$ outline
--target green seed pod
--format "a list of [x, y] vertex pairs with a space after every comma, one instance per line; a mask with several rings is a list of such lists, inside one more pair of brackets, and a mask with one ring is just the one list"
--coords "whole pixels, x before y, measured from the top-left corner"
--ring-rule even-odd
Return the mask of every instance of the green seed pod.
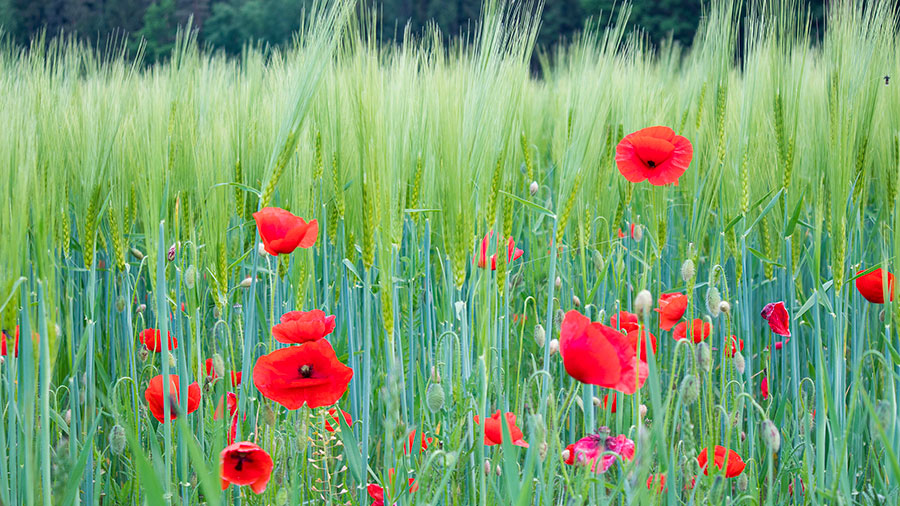
[[682, 405], [687, 406], [691, 405], [699, 398], [700, 388], [699, 380], [694, 374], [687, 374], [682, 380], [680, 388], [680, 393]]
[[109, 443], [111, 452], [115, 455], [121, 455], [126, 445], [126, 436], [124, 427], [116, 423], [111, 429], [109, 436]]
[[435, 413], [439, 411], [443, 408], [445, 397], [443, 389], [439, 384], [431, 384], [426, 393], [426, 402], [429, 409]]

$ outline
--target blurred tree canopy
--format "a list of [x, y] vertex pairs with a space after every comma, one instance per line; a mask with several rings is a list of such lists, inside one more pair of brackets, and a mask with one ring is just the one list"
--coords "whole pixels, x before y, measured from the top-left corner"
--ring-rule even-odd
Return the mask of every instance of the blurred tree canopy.
[[[26, 44], [44, 29], [49, 36], [72, 33], [103, 48], [110, 40], [125, 41], [129, 50], [135, 51], [143, 39], [148, 61], [166, 57], [173, 47], [178, 29], [190, 21], [201, 43], [230, 54], [238, 54], [246, 43], [279, 45], [290, 41], [293, 33], [299, 28], [302, 12], [313, 0], [0, 0], [0, 27], [15, 43]], [[429, 22], [435, 22], [449, 39], [467, 29], [479, 16], [483, 0], [364, 0], [365, 6], [376, 6], [381, 25], [381, 36], [386, 41], [402, 37], [407, 23], [414, 34], [420, 33]], [[684, 46], [690, 45], [707, 0], [633, 0], [628, 24], [630, 30], [640, 29], [655, 44], [671, 36]], [[599, 19], [603, 24], [616, 17], [623, 0], [546, 0], [537, 44], [546, 48], [572, 37], [589, 18]], [[821, 22], [824, 0], [810, 0], [812, 20], [816, 27]]]

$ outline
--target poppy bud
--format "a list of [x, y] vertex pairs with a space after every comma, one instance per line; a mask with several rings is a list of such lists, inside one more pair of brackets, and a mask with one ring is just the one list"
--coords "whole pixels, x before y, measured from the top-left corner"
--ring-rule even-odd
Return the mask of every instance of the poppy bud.
[[240, 287], [244, 288], [248, 288], [251, 286], [252, 282], [252, 277], [248, 276], [247, 277], [243, 279], [240, 283]]
[[739, 491], [746, 491], [748, 487], [749, 482], [748, 481], [747, 475], [746, 473], [742, 473], [742, 474], [738, 476], [737, 483], [737, 487]]
[[534, 341], [538, 344], [539, 348], [543, 348], [545, 342], [546, 336], [546, 332], [541, 324], [536, 324], [534, 328]]
[[720, 308], [719, 308], [721, 301], [721, 296], [719, 290], [715, 286], [711, 286], [707, 291], [706, 297], [706, 301], [707, 309], [711, 316], [715, 318], [719, 315]]
[[138, 261], [142, 261], [144, 257], [144, 254], [139, 250], [135, 248], [131, 248], [131, 253]]
[[117, 424], [110, 429], [109, 441], [110, 449], [114, 455], [121, 455], [124, 450], [126, 443], [126, 437], [125, 430], [121, 425]]
[[120, 313], [124, 311], [127, 303], [125, 298], [121, 295], [117, 297], [116, 302], [116, 310]]
[[570, 457], [571, 453], [569, 449], [564, 449], [561, 455], [561, 457], [564, 462], [568, 462], [568, 461]]
[[698, 366], [701, 370], [708, 373], [711, 369], [712, 356], [710, 347], [704, 342], [698, 344], [696, 351], [696, 357]]
[[558, 275], [555, 279], [555, 287], [557, 290], [561, 288], [561, 279]]
[[584, 407], [583, 400], [581, 397], [575, 397], [575, 402], [582, 411], [584, 411]]
[[265, 244], [261, 242], [260, 242], [257, 250], [260, 257], [264, 257], [268, 255], [268, 254], [265, 249]]
[[653, 298], [651, 294], [648, 290], [641, 290], [637, 295], [634, 302], [635, 312], [641, 319], [647, 315], [648, 315], [653, 305]]
[[742, 443], [745, 441], [746, 441], [746, 433], [747, 432], [741, 431], [740, 435], [740, 439]]
[[271, 427], [275, 427], [277, 421], [275, 412], [272, 408], [270, 403], [266, 403], [263, 409], [263, 418], [266, 424]]
[[170, 352], [169, 351], [168, 356], [169, 364], [171, 368], [175, 368], [177, 365], [177, 361], [175, 355]]
[[431, 384], [426, 393], [426, 402], [429, 409], [435, 413], [442, 409], [444, 402], [444, 392], [442, 387], [438, 384]]
[[616, 272], [620, 275], [624, 272], [625, 266], [623, 258], [620, 255], [617, 259], [615, 268]]
[[197, 278], [197, 270], [196, 266], [192, 264], [187, 269], [184, 276], [184, 280], [185, 286], [189, 289], [193, 289], [195, 286]]
[[277, 506], [285, 506], [289, 502], [289, 496], [286, 488], [280, 488], [276, 494], [275, 502]]
[[575, 307], [579, 307], [581, 306], [581, 302], [579, 297], [577, 295], [573, 295], [572, 300], [573, 304]]
[[466, 303], [463, 301], [456, 301], [454, 305], [455, 313], [457, 320], [461, 321], [465, 318], [466, 312]]
[[600, 407], [602, 404], [601, 398], [594, 396], [592, 400], [593, 405], [596, 407]]
[[67, 409], [65, 413], [64, 420], [67, 426], [71, 424], [71, 409]]
[[730, 316], [731, 305], [726, 301], [721, 301], [719, 305], [719, 311], [723, 313], [727, 316]]
[[733, 361], [734, 365], [739, 374], [744, 374], [745, 368], [745, 360], [742, 354], [739, 351], [734, 354]]
[[484, 463], [484, 474], [488, 476], [491, 472], [491, 463], [490, 461], [486, 459]]
[[502, 471], [500, 465], [498, 464], [495, 469], [495, 473], [497, 476], [501, 476], [502, 475]]
[[680, 393], [682, 405], [688, 406], [694, 403], [699, 397], [699, 393], [700, 387], [698, 378], [692, 374], [687, 374], [682, 380], [680, 388]]
[[879, 321], [883, 323], [885, 319], [885, 311], [883, 308], [879, 313]]
[[136, 313], [141, 313], [145, 311], [146, 309], [146, 304], [139, 304], [136, 309]]
[[766, 444], [773, 452], [777, 452], [780, 449], [781, 439], [779, 430], [771, 420], [767, 419], [762, 422], [761, 433], [763, 439]]
[[536, 195], [539, 189], [539, 185], [536, 181], [532, 181], [529, 187], [529, 191], [532, 196]]
[[595, 249], [592, 254], [592, 260], [595, 270], [602, 271], [604, 267], [604, 261], [602, 256], [600, 252]]
[[681, 269], [681, 275], [684, 282], [688, 282], [693, 279], [695, 273], [695, 269], [694, 262], [689, 258], [683, 262]]
[[648, 408], [645, 404], [641, 404], [639, 407], [639, 411], [640, 415], [641, 418], [645, 418], [648, 412]]
[[225, 373], [224, 368], [224, 363], [223, 359], [221, 355], [217, 353], [212, 355], [212, 362], [213, 370], [216, 376], [220, 377], [224, 377]]
[[559, 341], [556, 339], [552, 339], [549, 344], [550, 350], [549, 348], [550, 354], [551, 356], [559, 352]]
[[143, 344], [139, 352], [139, 358], [141, 362], [145, 362], [147, 359], [149, 355], [149, 349], [145, 346]]
[[562, 322], [566, 314], [558, 307], [554, 315], [554, 326], [557, 332], [560, 330]]
[[632, 237], [636, 242], [640, 242], [643, 236], [643, 229], [641, 225], [637, 224], [633, 224], [631, 234], [632, 232]]
[[176, 252], [177, 252], [176, 245], [174, 242], [173, 245], [168, 249], [167, 254], [167, 259], [170, 263], [171, 262], [175, 260]]

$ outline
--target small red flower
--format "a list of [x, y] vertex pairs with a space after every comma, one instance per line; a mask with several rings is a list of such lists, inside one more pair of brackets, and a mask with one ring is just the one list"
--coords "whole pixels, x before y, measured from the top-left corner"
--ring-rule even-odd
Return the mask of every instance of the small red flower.
[[623, 330], [627, 333], [633, 330], [637, 330], [639, 327], [639, 318], [636, 314], [626, 311], [619, 311], [618, 314], [614, 314], [610, 316], [610, 326], [613, 328]]
[[666, 484], [666, 475], [663, 473], [659, 473], [661, 474], [655, 475], [651, 474], [647, 480], [647, 486], [648, 490], [653, 490], [652, 484], [657, 481], [658, 484], [657, 493], [663, 493], [666, 489], [665, 482]]
[[321, 339], [332, 332], [336, 327], [334, 315], [326, 315], [323, 311], [317, 309], [306, 312], [300, 311], [291, 311], [281, 316], [280, 323], [272, 328], [273, 335], [278, 342], [289, 344], [297, 344]]
[[773, 333], [783, 336], [790, 337], [789, 324], [789, 316], [787, 311], [783, 302], [768, 303], [761, 312], [761, 316], [768, 321], [770, 327]]
[[761, 394], [763, 399], [768, 399], [769, 395], [769, 393], [768, 380], [766, 376], [764, 376], [761, 381], [760, 388]]
[[339, 361], [330, 343], [324, 339], [277, 350], [261, 357], [257, 361], [253, 370], [253, 382], [263, 396], [280, 404], [289, 409], [299, 409], [305, 402], [311, 408], [334, 405], [346, 391], [354, 371]]
[[564, 455], [565, 457], [564, 463], [567, 465], [574, 465], [575, 461], [575, 444], [570, 444], [566, 447]]
[[[485, 435], [484, 438], [484, 444], [489, 446], [502, 444], [502, 437], [501, 414], [499, 408], [490, 418], [486, 418], [484, 424]], [[528, 448], [529, 444], [523, 440], [523, 432], [516, 425], [516, 415], [508, 411], [505, 415], [505, 419], [513, 445]], [[476, 424], [481, 424], [478, 415], [474, 415], [474, 420]]]
[[[733, 357], [738, 351], [742, 351], [744, 348], [744, 344], [743, 340], [732, 335], [730, 339], [726, 341], [725, 352], [728, 356]], [[729, 346], [728, 341], [730, 341], [730, 349]]]
[[658, 301], [658, 306], [655, 310], [660, 314], [660, 328], [667, 331], [677, 324], [684, 314], [687, 307], [687, 299], [686, 295], [679, 293], [671, 293], [667, 294], [661, 294]]
[[[489, 245], [489, 241], [494, 231], [490, 231], [483, 239], [481, 244], [480, 253], [477, 264], [481, 268], [486, 268], [487, 262], [487, 253]], [[507, 264], [521, 257], [524, 253], [524, 251], [515, 247], [515, 242], [513, 238], [509, 236], [507, 243]], [[495, 254], [490, 257], [491, 266], [491, 270], [496, 270], [497, 255]], [[498, 250], [501, 248], [498, 240]]]
[[[647, 363], [641, 360], [637, 352], [638, 334], [637, 329], [627, 336], [615, 329], [599, 323], [592, 323], [587, 317], [573, 310], [566, 314], [561, 327], [559, 343], [561, 356], [567, 373], [578, 381], [620, 391], [627, 394], [632, 394], [643, 385], [649, 373]], [[644, 341], [641, 347], [643, 353], [646, 345]]]
[[[879, 268], [867, 274], [856, 278], [855, 282], [857, 289], [863, 297], [871, 303], [882, 304], [885, 302], [884, 297], [885, 292], [884, 287], [884, 274], [883, 269]], [[894, 276], [889, 271], [886, 274], [888, 285], [889, 300], [893, 301], [894, 291]], [[857, 274], [864, 272], [864, 270], [859, 270]]]
[[[694, 319], [691, 325], [692, 342], [699, 343], [709, 337], [712, 330], [711, 324], [700, 319]], [[680, 322], [675, 328], [673, 335], [674, 339], [677, 340], [687, 339], [687, 330], [688, 322]]]
[[[338, 408], [330, 408], [325, 419], [324, 427], [326, 431], [333, 432], [340, 427], [340, 422], [337, 416]], [[339, 411], [349, 427], [352, 423], [352, 418], [350, 414], [342, 410]]]
[[220, 466], [222, 489], [227, 489], [230, 484], [241, 486], [250, 485], [252, 491], [258, 495], [264, 492], [270, 479], [273, 466], [273, 462], [269, 454], [257, 445], [249, 442], [238, 442], [227, 446], [220, 454]]
[[790, 338], [788, 338], [783, 341], [778, 341], [774, 343], [775, 350], [781, 350], [785, 344], [787, 344], [790, 340]]
[[[161, 332], [157, 329], [147, 328], [139, 334], [139, 341], [149, 350], [158, 353], [162, 351]], [[170, 332], [167, 332], [168, 338], [168, 349], [170, 351], [178, 348], [178, 342], [176, 337], [172, 336]]]
[[[720, 469], [725, 469], [725, 474], [726, 478], [730, 478], [735, 477], [741, 474], [745, 468], [745, 464], [741, 457], [735, 451], [727, 449], [720, 445], [716, 445], [714, 455], [714, 465]], [[704, 448], [699, 455], [697, 459], [700, 467], [703, 471], [705, 475], [708, 475], [707, 462], [708, 464], [708, 449]]]
[[[410, 449], [414, 448], [417, 431], [415, 429], [409, 433], [408, 438], [408, 442], [403, 444], [403, 450], [404, 454], [409, 454]], [[433, 438], [429, 437], [427, 439], [423, 431], [419, 433], [419, 437], [420, 435], [419, 453], [426, 451], [428, 447], [432, 444]]]
[[[149, 408], [154, 417], [161, 423], [164, 421], [164, 406], [163, 375], [157, 375], [149, 381], [148, 387], [145, 391], [145, 397]], [[178, 415], [178, 407], [180, 406], [179, 389], [179, 375], [169, 375], [169, 394], [172, 402], [170, 404], [170, 419], [175, 419]], [[188, 388], [187, 415], [197, 410], [200, 404], [201, 394], [200, 388], [197, 382], [192, 382]]]
[[646, 180], [651, 184], [657, 186], [673, 183], [677, 185], [679, 177], [686, 171], [692, 160], [693, 150], [690, 141], [684, 137], [676, 135], [672, 129], [664, 126], [655, 126], [642, 129], [628, 135], [621, 140], [616, 149], [616, 163], [620, 172], [629, 182], [636, 183]]
[[271, 207], [266, 207], [257, 212], [253, 213], [265, 250], [271, 255], [290, 254], [297, 248], [309, 248], [315, 244], [318, 233], [318, 221], [314, 219], [308, 222], [283, 209]]

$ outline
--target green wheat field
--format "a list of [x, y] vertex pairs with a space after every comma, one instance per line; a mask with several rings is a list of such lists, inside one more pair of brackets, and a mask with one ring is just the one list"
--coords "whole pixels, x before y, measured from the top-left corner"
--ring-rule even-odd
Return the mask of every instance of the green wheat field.
[[408, 35], [400, 46], [381, 43], [375, 14], [347, 0], [318, 3], [289, 48], [247, 47], [238, 59], [201, 48], [186, 28], [170, 60], [155, 65], [113, 49], [95, 50], [70, 38], [38, 39], [28, 49], [0, 43], [0, 327], [4, 331], [0, 367], [0, 504], [5, 505], [505, 505], [702, 504], [743, 505], [900, 505], [900, 301], [893, 303], [893, 276], [900, 254], [900, 13], [891, 0], [834, 0], [823, 28], [811, 29], [803, 2], [712, 0], [690, 50], [671, 43], [655, 47], [625, 28], [628, 14], [597, 20], [551, 52], [535, 47], [541, 4], [488, 0], [479, 21], [448, 45], [436, 29]]

